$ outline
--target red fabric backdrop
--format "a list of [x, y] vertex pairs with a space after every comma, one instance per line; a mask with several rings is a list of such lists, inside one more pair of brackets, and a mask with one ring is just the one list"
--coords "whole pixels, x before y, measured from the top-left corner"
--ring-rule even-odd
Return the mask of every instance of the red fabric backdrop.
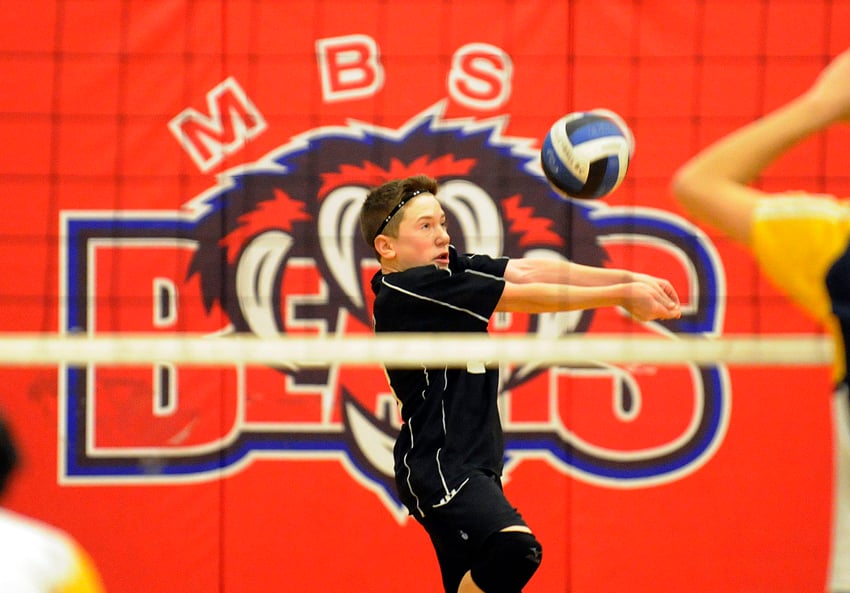
[[[551, 122], [569, 111], [605, 107], [620, 113], [634, 130], [638, 147], [627, 180], [605, 203], [628, 214], [647, 207], [697, 234], [667, 190], [671, 172], [702, 145], [799, 93], [850, 37], [850, 2], [839, 0], [694, 0], [389, 2], [361, 0], [268, 1], [6, 0], [0, 51], [0, 178], [3, 190], [0, 331], [218, 331], [230, 321], [219, 303], [205, 310], [198, 275], [185, 279], [197, 243], [175, 240], [197, 201], [271, 155], [295, 152], [308, 134], [351, 134], [367, 125], [392, 137], [437, 104], [443, 121], [501, 122], [500, 134], [538, 147]], [[326, 410], [318, 391], [299, 396], [277, 370], [181, 369], [179, 403], [154, 401], [150, 368], [97, 369], [86, 379], [71, 369], [0, 368], [0, 397], [21, 444], [25, 464], [6, 501], [9, 506], [66, 528], [93, 554], [111, 593], [435, 591], [439, 586], [436, 564], [424, 533], [393, 506], [392, 497], [338, 441], [321, 436], [343, 430], [343, 413], [337, 393]], [[712, 441], [680, 471], [630, 482], [581, 471], [538, 450], [511, 458], [505, 489], [544, 542], [545, 561], [527, 592], [818, 591], [824, 586], [830, 501], [829, 371], [825, 368], [714, 368], [722, 410]], [[682, 432], [696, 402], [690, 373], [640, 367], [631, 371], [648, 390], [635, 417], [612, 415], [610, 387], [577, 387], [562, 376], [557, 405], [568, 429], [620, 451], [665, 445]], [[702, 229], [724, 279], [714, 334], [809, 334], [821, 331], [765, 283], [747, 254], [709, 229]], [[847, 131], [836, 131], [811, 141], [769, 170], [764, 186], [850, 194]], [[515, 390], [507, 420], [515, 428], [551, 420], [547, 402], [554, 384], [542, 382]], [[345, 384], [365, 386], [354, 397], [376, 416], [388, 400], [377, 369]], [[246, 455], [224, 448], [246, 429], [313, 436], [267, 445], [257, 436]], [[650, 270], [659, 263], [636, 248], [610, 244], [611, 264]], [[322, 276], [307, 267], [290, 266], [285, 284], [316, 294]], [[136, 252], [123, 219], [170, 220], [168, 230], [132, 227], [145, 242]], [[592, 321], [595, 331], [635, 331], [617, 315], [605, 311]], [[166, 287], [179, 287], [179, 297], [165, 306], [149, 296], [158, 277]], [[178, 449], [195, 469], [162, 470], [162, 459]], [[85, 283], [99, 287], [90, 309], [66, 305], [69, 296], [86, 296]], [[682, 294], [693, 296], [684, 269], [667, 267]], [[361, 167], [371, 156], [365, 143], [352, 162]], [[274, 214], [298, 222], [299, 208]], [[350, 319], [349, 332], [368, 331], [364, 324]], [[121, 470], [125, 453], [137, 464]]]

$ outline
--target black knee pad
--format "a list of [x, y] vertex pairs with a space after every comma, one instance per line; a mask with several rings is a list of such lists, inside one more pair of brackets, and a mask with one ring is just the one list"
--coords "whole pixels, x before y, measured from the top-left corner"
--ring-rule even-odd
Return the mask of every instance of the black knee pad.
[[536, 571], [542, 559], [542, 546], [532, 534], [518, 531], [502, 531], [494, 534], [485, 541], [480, 559], [471, 570], [472, 581], [486, 593], [519, 593]]

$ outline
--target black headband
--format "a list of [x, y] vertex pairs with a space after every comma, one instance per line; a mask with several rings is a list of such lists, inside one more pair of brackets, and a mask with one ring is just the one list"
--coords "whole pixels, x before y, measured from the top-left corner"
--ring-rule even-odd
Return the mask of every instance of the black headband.
[[416, 196], [427, 191], [423, 189], [419, 189], [411, 192], [403, 197], [393, 209], [389, 213], [379, 226], [376, 231], [373, 237], [373, 242], [382, 232], [392, 218], [405, 204], [407, 202]]

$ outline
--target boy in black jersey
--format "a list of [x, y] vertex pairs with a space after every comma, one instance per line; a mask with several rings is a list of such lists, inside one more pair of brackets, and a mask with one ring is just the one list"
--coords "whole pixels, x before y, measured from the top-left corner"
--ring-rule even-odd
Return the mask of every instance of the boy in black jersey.
[[[437, 196], [437, 181], [423, 175], [388, 182], [368, 193], [359, 217], [363, 236], [374, 249], [382, 268], [373, 278], [375, 332], [486, 332], [490, 316], [497, 311], [540, 313], [614, 306], [623, 306], [639, 321], [680, 317], [680, 303], [670, 282], [644, 274], [586, 266], [565, 261], [458, 254], [450, 244], [445, 215]], [[401, 500], [429, 534], [436, 552], [446, 593], [519, 593], [538, 568], [543, 549], [516, 509], [505, 499], [500, 482], [504, 452], [503, 435], [497, 406], [499, 370], [480, 361], [468, 361], [464, 369], [424, 365], [418, 369], [387, 368], [390, 384], [400, 404], [403, 425], [394, 450], [396, 484]]]

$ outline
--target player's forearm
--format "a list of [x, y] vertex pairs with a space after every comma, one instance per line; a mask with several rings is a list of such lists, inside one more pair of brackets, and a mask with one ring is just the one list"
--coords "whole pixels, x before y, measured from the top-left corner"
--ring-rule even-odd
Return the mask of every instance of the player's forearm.
[[835, 123], [850, 120], [850, 50], [846, 50], [833, 59], [815, 80], [811, 87], [796, 98], [758, 120], [719, 140], [685, 165], [677, 174], [674, 183], [674, 190], [680, 198], [706, 191], [705, 184], [721, 191], [735, 184], [748, 184], [770, 164], [795, 144]]
[[623, 305], [628, 297], [628, 284], [618, 284], [594, 287], [545, 283], [533, 283], [519, 284], [507, 282], [495, 311], [538, 313], [579, 310]]
[[580, 286], [604, 286], [634, 281], [634, 274], [628, 271], [617, 269], [589, 266], [563, 260], [535, 258], [511, 259], [505, 273], [505, 279], [518, 284], [535, 283], [541, 283], [562, 284]]
[[820, 115], [815, 102], [808, 95], [803, 95], [782, 107], [726, 136], [704, 150], [679, 170], [674, 178], [674, 192], [680, 194], [694, 191], [709, 192], [712, 186], [721, 186], [728, 183], [749, 184], [768, 166], [792, 147], [812, 134], [821, 130], [829, 124], [829, 120]]

